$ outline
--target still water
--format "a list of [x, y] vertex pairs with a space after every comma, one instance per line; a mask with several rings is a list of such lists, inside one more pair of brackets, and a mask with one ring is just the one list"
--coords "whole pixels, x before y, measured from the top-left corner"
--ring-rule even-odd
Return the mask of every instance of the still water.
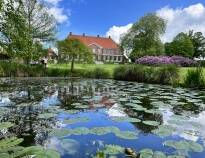
[[32, 146], [41, 146], [45, 149], [51, 149], [57, 151], [62, 158], [106, 157], [126, 157], [125, 148], [130, 148], [141, 154], [140, 158], [205, 158], [205, 91], [177, 88], [166, 86], [107, 80], [65, 79], [38, 78], [30, 79], [1, 79], [0, 84], [0, 117], [1, 121], [0, 128], [0, 154], [5, 153], [9, 154], [18, 152], [12, 148], [10, 151], [6, 151], [1, 144], [10, 138], [15, 137], [22, 140], [14, 145], [24, 148]]

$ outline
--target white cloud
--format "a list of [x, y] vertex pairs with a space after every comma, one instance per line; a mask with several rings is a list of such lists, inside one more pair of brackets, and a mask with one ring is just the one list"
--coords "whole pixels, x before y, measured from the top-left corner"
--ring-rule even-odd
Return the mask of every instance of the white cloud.
[[57, 22], [61, 24], [67, 22], [65, 23], [69, 24], [69, 17], [71, 13], [70, 10], [66, 11], [65, 8], [59, 6], [59, 3], [63, 0], [42, 0], [45, 2], [48, 4], [49, 4], [49, 14], [53, 15], [55, 18]]
[[112, 26], [108, 31], [106, 34], [106, 36], [111, 36], [111, 37], [115, 42], [119, 43], [120, 41], [120, 39], [121, 35], [125, 34], [132, 26], [133, 24], [130, 23], [130, 24], [123, 26]]
[[63, 1], [61, 0], [43, 0], [46, 2], [53, 5], [57, 5], [60, 1]]
[[165, 35], [162, 37], [162, 41], [165, 42], [170, 42], [178, 33], [183, 32], [188, 32], [189, 30], [200, 31], [205, 35], [205, 7], [203, 4], [199, 3], [197, 4], [191, 5], [186, 8], [178, 8], [174, 9], [167, 6], [162, 8], [159, 10], [157, 10], [157, 15], [163, 18], [167, 21], [167, 27]]
[[49, 9], [49, 13], [54, 16], [58, 23], [70, 22], [67, 20], [69, 19], [68, 14], [69, 14], [71, 13], [64, 14], [64, 8], [54, 7], [56, 6], [52, 7]]

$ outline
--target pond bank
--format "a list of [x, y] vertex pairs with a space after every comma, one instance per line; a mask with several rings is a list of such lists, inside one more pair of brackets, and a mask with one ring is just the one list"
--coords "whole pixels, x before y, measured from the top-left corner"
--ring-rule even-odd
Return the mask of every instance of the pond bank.
[[[106, 79], [111, 79], [128, 81], [132, 81], [148, 83], [157, 84], [164, 84], [181, 87], [200, 88], [205, 88], [205, 72], [202, 68], [201, 76], [192, 73], [191, 78], [189, 75], [189, 83], [187, 82], [185, 86], [185, 81], [190, 71], [195, 71], [196, 68], [185, 68], [172, 66], [152, 67], [145, 66], [139, 65], [122, 65], [106, 64], [102, 65], [86, 64], [75, 64], [75, 70], [72, 74], [69, 70], [69, 65], [61, 64], [51, 64], [45, 69], [42, 65], [34, 66], [30, 66], [13, 63], [4, 62], [0, 62], [0, 77], [64, 77], [76, 77], [83, 78]], [[199, 85], [199, 81], [201, 84]]]

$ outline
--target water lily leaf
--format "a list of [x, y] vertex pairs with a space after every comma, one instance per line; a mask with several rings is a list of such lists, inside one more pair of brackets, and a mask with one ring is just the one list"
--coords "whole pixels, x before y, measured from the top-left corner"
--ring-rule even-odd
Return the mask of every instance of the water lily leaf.
[[14, 124], [10, 122], [3, 122], [1, 123], [0, 124], [0, 130], [5, 129], [7, 129], [13, 126], [14, 126]]
[[72, 131], [68, 129], [52, 129], [52, 130], [49, 134], [49, 136], [62, 137], [68, 136], [72, 134]]
[[132, 107], [133, 110], [140, 111], [145, 111], [147, 109], [139, 105], [134, 105], [136, 106]]
[[148, 109], [144, 110], [146, 113], [153, 114], [161, 114], [160, 110], [155, 109], [151, 109], [147, 110]]
[[153, 156], [153, 151], [150, 149], [142, 149], [140, 152], [140, 158], [152, 158]]
[[160, 125], [160, 123], [156, 121], [143, 121], [144, 124], [151, 126], [156, 126]]
[[124, 148], [120, 146], [116, 145], [105, 145], [105, 148], [102, 152], [107, 155], [116, 155], [122, 153], [124, 153]]
[[43, 147], [39, 146], [30, 146], [32, 147], [28, 147], [24, 149], [25, 154], [23, 155], [25, 156], [32, 155], [36, 157], [34, 158], [60, 158], [60, 155], [57, 151], [48, 149], [44, 149]]
[[116, 132], [115, 135], [120, 138], [125, 139], [137, 139], [137, 135], [139, 135], [135, 132], [127, 131], [119, 131], [121, 132]]
[[124, 117], [112, 117], [112, 120], [116, 122], [130, 122], [137, 123], [142, 121], [136, 118]]
[[153, 158], [166, 158], [166, 156], [163, 152], [157, 151], [155, 152], [154, 153]]
[[89, 118], [83, 117], [85, 118], [80, 117], [76, 117], [78, 118], [67, 119], [63, 121], [63, 123], [68, 124], [73, 124], [83, 122], [88, 122], [89, 120]]
[[69, 114], [75, 114], [79, 112], [79, 110], [66, 110], [65, 112]]
[[0, 150], [7, 149], [18, 145], [23, 142], [23, 139], [22, 138], [12, 137], [10, 138], [8, 138], [0, 140]]
[[163, 143], [166, 147], [167, 146], [174, 148], [178, 150], [186, 150], [196, 152], [203, 152], [204, 149], [203, 146], [195, 142], [191, 141], [186, 141], [184, 140], [180, 141], [176, 141], [170, 140]]
[[43, 113], [41, 114], [40, 115], [39, 113], [38, 118], [43, 119], [48, 119], [53, 118], [57, 116], [57, 114], [51, 113]]
[[90, 134], [90, 130], [88, 128], [82, 127], [77, 127], [79, 128], [72, 129], [71, 132], [73, 135], [85, 135]]
[[160, 137], [166, 137], [172, 135], [172, 133], [177, 129], [169, 125], [162, 125], [160, 126], [159, 127], [159, 128], [152, 131], [152, 133], [153, 133], [159, 136]]

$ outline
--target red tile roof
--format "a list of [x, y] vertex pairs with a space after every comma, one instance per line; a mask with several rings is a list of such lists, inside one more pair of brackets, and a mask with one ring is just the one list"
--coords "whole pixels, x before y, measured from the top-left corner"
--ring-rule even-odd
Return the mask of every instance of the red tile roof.
[[100, 37], [87, 36], [83, 35], [69, 35], [68, 39], [69, 38], [77, 39], [79, 40], [83, 43], [88, 46], [92, 44], [96, 44], [104, 48], [109, 49], [118, 49], [118, 45], [110, 38]]

